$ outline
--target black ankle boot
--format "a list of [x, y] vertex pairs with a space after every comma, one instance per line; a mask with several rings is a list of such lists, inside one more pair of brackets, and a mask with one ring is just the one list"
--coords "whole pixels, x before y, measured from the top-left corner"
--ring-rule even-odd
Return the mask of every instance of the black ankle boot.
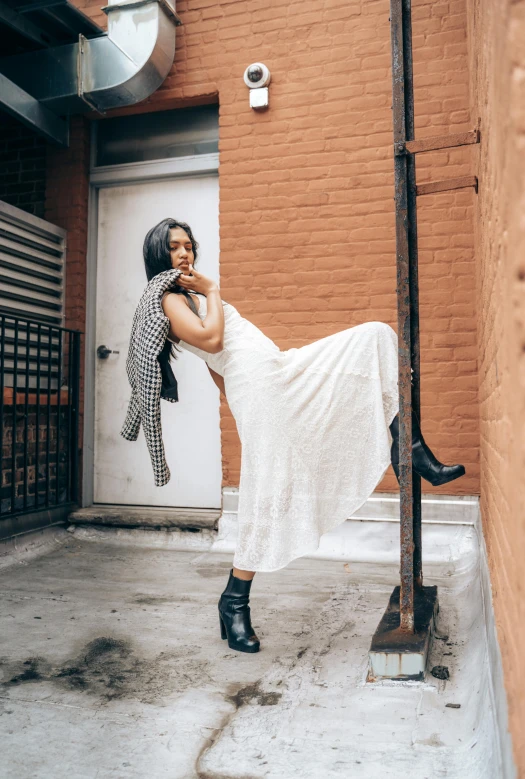
[[227, 585], [221, 596], [218, 604], [220, 621], [221, 639], [228, 639], [228, 646], [232, 649], [244, 652], [253, 653], [259, 651], [260, 643], [251, 625], [250, 616], [249, 597], [252, 580], [244, 580], [234, 576], [231, 568]]
[[[413, 468], [420, 476], [428, 481], [434, 486], [443, 485], [464, 475], [466, 470], [462, 464], [447, 466], [438, 461], [424, 440], [416, 414], [412, 410], [412, 462]], [[396, 477], [399, 483], [399, 415], [396, 416], [390, 426], [393, 439], [391, 450], [391, 460]]]

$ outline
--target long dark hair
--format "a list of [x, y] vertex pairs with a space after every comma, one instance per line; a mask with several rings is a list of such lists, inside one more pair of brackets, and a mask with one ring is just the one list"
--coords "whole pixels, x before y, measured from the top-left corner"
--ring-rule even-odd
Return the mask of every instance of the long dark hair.
[[195, 239], [189, 224], [168, 217], [149, 230], [144, 240], [143, 251], [146, 274], [149, 281], [160, 272], [172, 269], [170, 253], [170, 229], [179, 227], [185, 231], [190, 239], [192, 246], [194, 257], [194, 264], [196, 264], [198, 253], [198, 243]]
[[[191, 242], [194, 258], [193, 265], [197, 262], [199, 244], [194, 237], [190, 226], [186, 223], [170, 218], [166, 218], [148, 231], [143, 244], [143, 254], [146, 274], [148, 282], [160, 272], [172, 269], [170, 250], [170, 229], [180, 227], [186, 232]], [[171, 291], [185, 296], [192, 311], [198, 315], [194, 301], [188, 291], [177, 285], [173, 287]], [[171, 354], [174, 358], [179, 349], [173, 344], [166, 340], [164, 354]]]

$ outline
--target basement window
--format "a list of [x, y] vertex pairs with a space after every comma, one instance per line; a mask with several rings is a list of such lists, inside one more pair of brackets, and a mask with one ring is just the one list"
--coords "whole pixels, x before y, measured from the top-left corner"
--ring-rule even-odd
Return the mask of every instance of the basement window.
[[218, 120], [218, 105], [208, 105], [114, 118], [96, 121], [95, 168], [101, 167], [207, 154], [218, 152], [219, 125]]

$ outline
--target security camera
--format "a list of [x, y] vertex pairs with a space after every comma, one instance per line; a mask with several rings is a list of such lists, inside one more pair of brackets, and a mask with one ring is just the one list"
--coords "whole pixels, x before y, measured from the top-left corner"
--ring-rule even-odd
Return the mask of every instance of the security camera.
[[247, 67], [244, 73], [244, 82], [250, 89], [254, 89], [267, 87], [271, 79], [271, 75], [269, 70], [265, 64], [256, 62]]

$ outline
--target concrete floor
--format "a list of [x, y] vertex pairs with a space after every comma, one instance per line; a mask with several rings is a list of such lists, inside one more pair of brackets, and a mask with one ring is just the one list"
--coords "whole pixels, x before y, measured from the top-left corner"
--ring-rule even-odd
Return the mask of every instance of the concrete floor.
[[300, 558], [279, 572], [257, 575], [251, 592], [252, 619], [263, 649], [253, 656], [234, 652], [220, 639], [217, 604], [231, 565], [231, 554], [153, 549], [85, 541], [64, 532], [56, 535], [54, 551], [30, 560], [21, 557], [0, 573], [4, 607], [0, 616], [1, 656], [0, 727], [2, 750], [0, 776], [7, 779], [103, 779], [111, 777], [138, 779], [231, 779], [279, 778], [422, 779], [499, 779], [499, 771], [478, 583], [463, 572], [456, 583], [449, 566], [433, 567], [426, 583], [439, 585], [441, 612], [439, 627], [441, 638], [434, 641], [430, 666], [447, 665], [451, 680], [442, 682], [429, 674], [427, 682], [365, 684], [368, 646], [398, 576], [396, 566]]

